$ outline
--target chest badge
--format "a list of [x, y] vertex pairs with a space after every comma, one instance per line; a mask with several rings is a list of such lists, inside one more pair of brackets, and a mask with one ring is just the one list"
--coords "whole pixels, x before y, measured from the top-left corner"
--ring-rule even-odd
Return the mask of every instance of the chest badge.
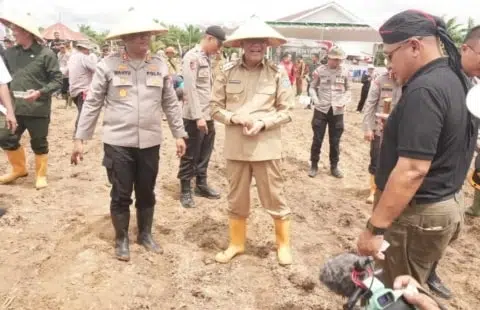
[[120, 97], [126, 97], [127, 95], [127, 90], [125, 89], [120, 89], [119, 93]]

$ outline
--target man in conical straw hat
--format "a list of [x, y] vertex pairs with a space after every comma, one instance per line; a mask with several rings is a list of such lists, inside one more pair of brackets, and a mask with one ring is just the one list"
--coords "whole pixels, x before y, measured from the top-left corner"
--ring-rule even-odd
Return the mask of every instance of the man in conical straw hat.
[[98, 65], [80, 115], [72, 157], [72, 164], [78, 164], [83, 158], [83, 141], [92, 138], [97, 120], [104, 106], [103, 130], [104, 154], [103, 163], [112, 186], [110, 208], [112, 221], [115, 231], [115, 254], [118, 260], [128, 261], [130, 258], [128, 233], [132, 190], [135, 190], [138, 233], [137, 242], [155, 253], [163, 253], [162, 249], [152, 238], [152, 228], [155, 200], [154, 189], [158, 172], [160, 144], [162, 140], [162, 108], [166, 115], [171, 131], [176, 140], [177, 156], [183, 156], [186, 148], [184, 140], [187, 136], [182, 119], [182, 112], [168, 72], [167, 64], [163, 58], [149, 53], [149, 45], [152, 35], [166, 34], [168, 30], [131, 10], [108, 35], [106, 39], [122, 39], [125, 45], [124, 50], [104, 58]]
[[293, 104], [294, 96], [287, 73], [276, 65], [264, 59], [267, 46], [276, 47], [286, 43], [286, 39], [269, 26], [256, 17], [253, 17], [235, 31], [223, 44], [228, 47], [244, 48], [243, 58], [225, 65], [222, 72], [217, 76], [213, 87], [211, 101], [212, 109], [211, 114], [214, 119], [225, 124], [225, 146], [224, 153], [227, 160], [226, 169], [230, 189], [228, 195], [230, 245], [226, 250], [217, 254], [215, 258], [217, 262], [227, 263], [235, 256], [244, 252], [246, 237], [246, 221], [250, 211], [250, 186], [254, 175], [261, 204], [274, 219], [278, 259], [281, 265], [289, 265], [292, 261], [289, 233], [290, 223], [290, 210], [287, 206], [284, 191], [284, 183], [280, 165], [282, 148], [281, 137], [281, 126], [291, 121], [289, 109]]
[[14, 95], [15, 114], [18, 124], [16, 131], [0, 142], [0, 146], [6, 153], [13, 170], [10, 173], [0, 176], [0, 184], [7, 184], [27, 175], [25, 150], [20, 144], [20, 140], [23, 133], [28, 129], [32, 149], [35, 154], [36, 188], [40, 189], [47, 186], [47, 165], [49, 148], [47, 140], [51, 109], [51, 94], [61, 88], [62, 82], [62, 74], [59, 69], [58, 59], [51, 50], [38, 43], [43, 41], [37, 26], [29, 14], [21, 15], [10, 15], [1, 17], [0, 22], [10, 27], [18, 45], [6, 50], [5, 61], [13, 78], [10, 88]]

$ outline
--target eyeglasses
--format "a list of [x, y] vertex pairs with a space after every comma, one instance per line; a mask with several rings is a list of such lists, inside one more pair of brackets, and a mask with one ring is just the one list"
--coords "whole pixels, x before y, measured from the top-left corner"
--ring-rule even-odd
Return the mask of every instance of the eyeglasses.
[[403, 47], [412, 42], [413, 39], [421, 40], [424, 38], [420, 37], [414, 37], [416, 38], [411, 38], [401, 42], [396, 48], [389, 52], [384, 52], [385, 59], [387, 60], [387, 63], [391, 63], [393, 58], [394, 54]]

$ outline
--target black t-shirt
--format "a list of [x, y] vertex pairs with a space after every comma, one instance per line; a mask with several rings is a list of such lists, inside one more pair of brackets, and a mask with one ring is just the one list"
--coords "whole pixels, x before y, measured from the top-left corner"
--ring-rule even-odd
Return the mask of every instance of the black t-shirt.
[[433, 61], [418, 70], [403, 88], [401, 98], [389, 117], [385, 128], [380, 155], [379, 167], [376, 174], [376, 183], [379, 189], [383, 191], [389, 176], [400, 157], [431, 161], [431, 166], [423, 182], [414, 197], [417, 203], [431, 203], [441, 201], [452, 195], [461, 189], [473, 156], [475, 146], [477, 125], [472, 120], [473, 116], [469, 115], [465, 102], [466, 94], [459, 78], [449, 66], [447, 58], [442, 58]]

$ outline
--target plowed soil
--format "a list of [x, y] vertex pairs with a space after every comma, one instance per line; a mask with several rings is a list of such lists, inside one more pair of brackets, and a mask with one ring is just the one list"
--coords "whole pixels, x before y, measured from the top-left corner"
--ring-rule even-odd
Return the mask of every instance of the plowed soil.
[[[312, 111], [299, 106], [294, 109], [294, 121], [283, 129], [284, 144], [283, 167], [286, 179], [285, 189], [289, 204], [293, 211], [292, 236], [294, 263], [291, 267], [280, 267], [276, 261], [272, 220], [260, 206], [254, 184], [252, 210], [248, 225], [248, 244], [246, 253], [227, 265], [217, 265], [213, 259], [215, 253], [227, 246], [226, 182], [223, 149], [224, 134], [222, 125], [217, 124], [217, 142], [210, 166], [210, 184], [222, 191], [222, 199], [215, 201], [196, 198], [197, 209], [183, 210], [178, 202], [179, 186], [176, 176], [178, 165], [173, 140], [164, 121], [166, 137], [161, 148], [161, 166], [156, 189], [157, 197], [154, 236], [165, 249], [163, 256], [149, 253], [135, 243], [136, 227], [133, 205], [130, 229], [131, 261], [126, 263], [113, 258], [113, 230], [109, 216], [109, 185], [101, 161], [103, 154], [101, 140], [101, 125], [97, 126], [95, 138], [86, 145], [84, 160], [78, 167], [70, 166], [71, 139], [76, 108], [63, 109], [64, 103], [55, 100], [50, 129], [49, 187], [40, 191], [34, 189], [34, 162], [27, 133], [22, 140], [28, 150], [29, 176], [11, 185], [0, 186], [0, 204], [9, 211], [0, 221], [0, 309], [54, 310], [59, 309], [268, 309], [280, 310], [321, 309], [341, 309], [342, 299], [329, 292], [318, 280], [319, 268], [327, 258], [356, 248], [356, 237], [364, 226], [372, 207], [363, 203], [368, 193], [368, 176], [369, 146], [363, 139], [360, 114], [354, 113], [356, 102], [352, 103], [346, 116], [346, 128], [342, 138], [340, 166], [346, 177], [340, 181], [329, 175], [327, 138], [324, 143], [319, 175], [313, 180], [307, 176], [309, 153], [312, 135], [311, 124]], [[439, 267], [440, 276], [455, 293], [455, 299], [449, 302], [451, 309], [480, 309], [480, 220], [468, 219], [460, 239], [448, 250]], [[3, 154], [0, 158], [0, 171], [10, 169]], [[466, 184], [467, 203], [472, 201], [472, 189]], [[356, 97], [361, 86], [354, 84]]]

